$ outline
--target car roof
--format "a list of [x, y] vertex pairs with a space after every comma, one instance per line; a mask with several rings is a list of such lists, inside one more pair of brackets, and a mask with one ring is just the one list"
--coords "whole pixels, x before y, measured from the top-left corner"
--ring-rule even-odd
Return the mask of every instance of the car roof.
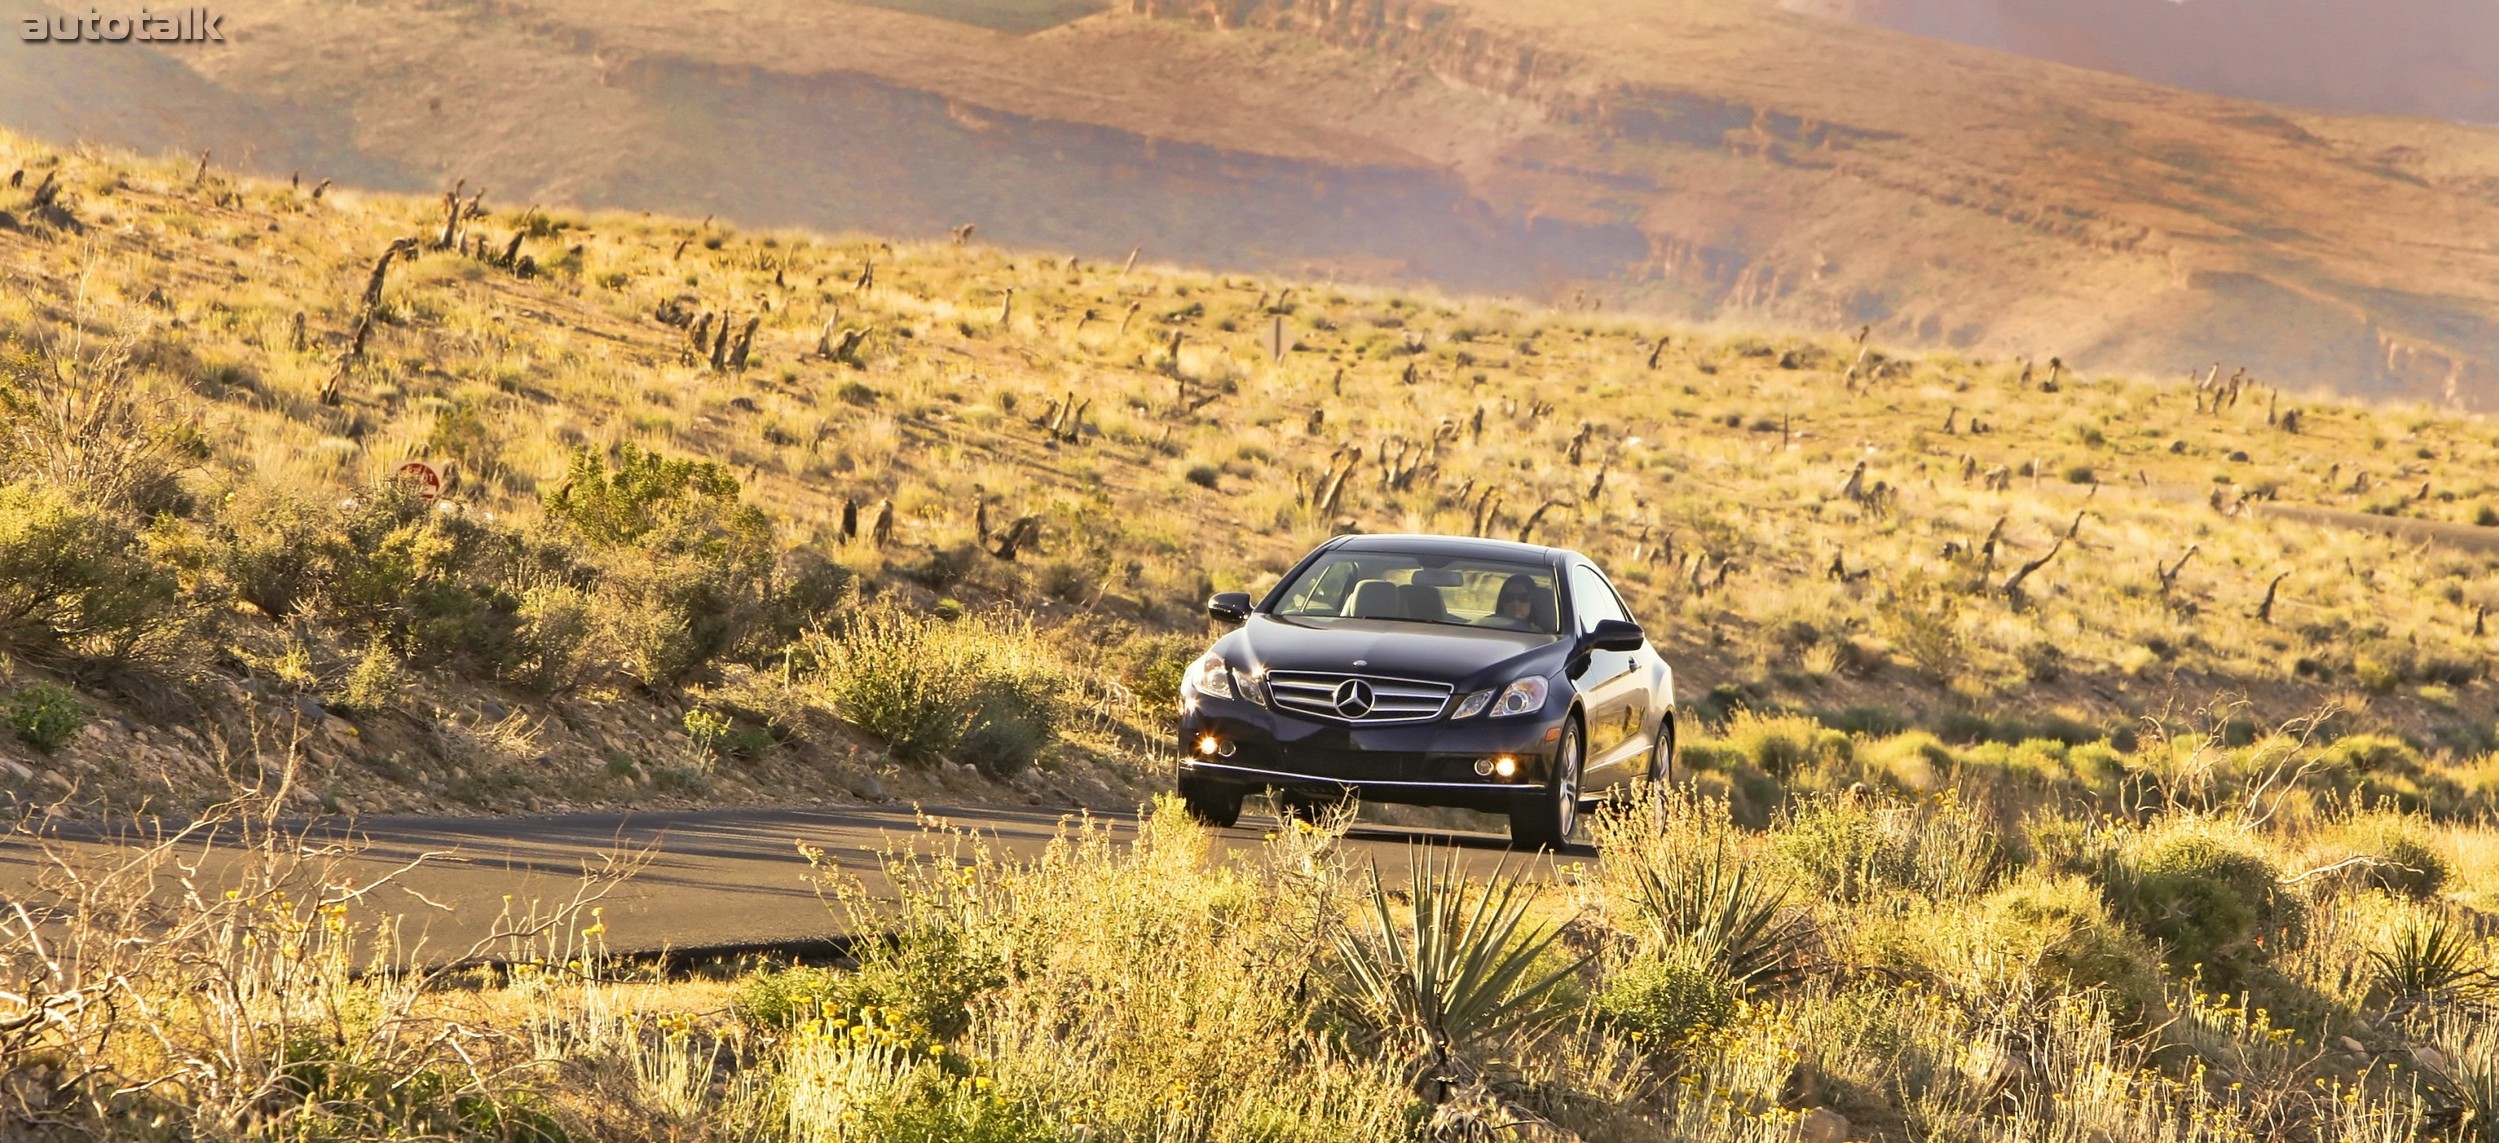
[[1329, 550], [1348, 551], [1371, 551], [1476, 557], [1545, 564], [1566, 563], [1585, 558], [1564, 549], [1485, 538], [1442, 535], [1386, 534], [1341, 537], [1329, 545]]

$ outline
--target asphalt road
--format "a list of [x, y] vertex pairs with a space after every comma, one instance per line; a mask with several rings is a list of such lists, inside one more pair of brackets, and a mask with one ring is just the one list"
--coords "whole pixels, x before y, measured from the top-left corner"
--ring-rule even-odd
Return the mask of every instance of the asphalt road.
[[[508, 908], [546, 910], [573, 899], [603, 871], [631, 865], [631, 874], [604, 884], [600, 905], [608, 950], [621, 954], [675, 953], [695, 957], [751, 951], [818, 953], [836, 948], [847, 918], [819, 897], [799, 848], [803, 841], [863, 880], [870, 895], [886, 895], [878, 853], [928, 837], [911, 807], [732, 810], [480, 818], [368, 818], [346, 825], [296, 822], [288, 834], [315, 852], [329, 879], [343, 872], [370, 889], [358, 908], [367, 917], [398, 915], [403, 937], [426, 963], [505, 954], [505, 949], [478, 946]], [[60, 829], [46, 843], [23, 837], [0, 838], [0, 898], [42, 900], [44, 870], [60, 856], [88, 866], [127, 857], [144, 830], [128, 825]], [[1345, 839], [1352, 861], [1377, 860], [1392, 882], [1403, 877], [1412, 841], [1459, 845], [1479, 873], [1526, 859], [1508, 853], [1506, 836], [1358, 824]], [[1035, 857], [1076, 815], [1025, 808], [929, 807], [925, 814], [980, 836], [996, 853]], [[179, 848], [181, 862], [199, 870], [199, 883], [217, 892], [251, 856], [230, 837], [193, 839]], [[1239, 828], [1217, 831], [1219, 847], [1255, 850], [1276, 822], [1246, 817]], [[179, 892], [178, 871], [169, 865], [155, 876], [162, 892]], [[1103, 819], [1120, 838], [1134, 836], [1134, 818]]]

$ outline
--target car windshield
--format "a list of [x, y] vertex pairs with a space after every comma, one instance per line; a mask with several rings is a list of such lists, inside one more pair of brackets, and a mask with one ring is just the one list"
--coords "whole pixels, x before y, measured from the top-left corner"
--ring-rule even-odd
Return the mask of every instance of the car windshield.
[[1421, 555], [1378, 551], [1339, 551], [1321, 556], [1283, 587], [1272, 613], [1279, 616], [1364, 619], [1440, 624], [1519, 632], [1559, 634], [1554, 571], [1549, 567], [1473, 557]]

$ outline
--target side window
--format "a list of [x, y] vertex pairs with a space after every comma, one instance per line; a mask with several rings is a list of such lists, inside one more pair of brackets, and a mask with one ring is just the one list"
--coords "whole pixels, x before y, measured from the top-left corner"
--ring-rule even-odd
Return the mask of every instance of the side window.
[[1592, 629], [1597, 622], [1607, 619], [1630, 620], [1610, 587], [1592, 568], [1580, 564], [1571, 568], [1569, 574], [1572, 606], [1578, 630], [1584, 633]]

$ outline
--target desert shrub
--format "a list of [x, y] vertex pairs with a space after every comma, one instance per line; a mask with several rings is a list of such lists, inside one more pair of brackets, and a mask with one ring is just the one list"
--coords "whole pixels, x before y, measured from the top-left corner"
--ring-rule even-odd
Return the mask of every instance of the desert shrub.
[[2417, 900], [2434, 898], [2450, 877], [2449, 862], [2438, 852], [2417, 820], [2398, 814], [2369, 814], [2342, 822], [2325, 834], [2312, 859], [2319, 868], [2357, 858], [2364, 860], [2346, 867], [2334, 877], [2336, 885], [2375, 889]]
[[1712, 958], [1685, 947], [1672, 946], [1632, 954], [1606, 974], [1590, 1005], [1603, 1020], [1647, 1046], [1671, 1049], [1730, 1023], [1742, 1008], [1743, 991]]
[[1144, 636], [1129, 640], [1118, 648], [1115, 658], [1120, 676], [1143, 710], [1155, 712], [1174, 710], [1178, 707], [1181, 681], [1188, 665], [1204, 652], [1205, 639], [1190, 635], [1167, 634]]
[[1827, 726], [1855, 735], [1876, 738], [1899, 735], [1908, 729], [1908, 720], [1897, 710], [1891, 707], [1871, 704], [1857, 704], [1838, 710], [1817, 713], [1817, 720]]
[[2417, 772], [2421, 765], [2420, 753], [2399, 739], [2383, 735], [2363, 734], [2342, 737], [2327, 746], [2321, 755], [2321, 762], [2360, 775], [2383, 774], [2407, 774]]
[[595, 599], [586, 589], [550, 578], [522, 588], [514, 613], [515, 625], [496, 669], [499, 675], [541, 695], [557, 694], [578, 684], [590, 670], [596, 650], [593, 641], [600, 623]]
[[764, 593], [775, 565], [772, 524], [760, 510], [739, 503], [739, 482], [717, 463], [664, 457], [623, 444], [614, 449], [614, 466], [589, 449], [576, 450], [564, 483], [543, 499], [550, 519], [586, 544], [599, 571], [596, 582], [608, 642], [624, 670], [649, 687], [672, 685], [739, 647], [769, 620]]
[[1812, 797], [1791, 805], [1774, 828], [1772, 850], [1819, 891], [1843, 901], [1863, 901], [1889, 892], [1906, 892], [1936, 900], [1957, 900], [1985, 891], [2001, 861], [1990, 826], [1951, 800], [1931, 806], [1892, 805], [1859, 795]]
[[290, 616], [310, 606], [325, 621], [354, 634], [381, 639], [406, 654], [428, 662], [497, 660], [510, 630], [515, 601], [499, 586], [527, 556], [516, 535], [468, 514], [429, 503], [404, 482], [383, 479], [334, 509], [316, 510], [283, 498], [256, 503], [226, 520], [222, 562], [239, 596], [271, 616]]
[[798, 965], [769, 967], [738, 978], [731, 991], [730, 1009], [738, 1018], [752, 1026], [777, 1029], [793, 1027], [803, 1020], [813, 1019], [843, 1007], [848, 974], [827, 968]]
[[338, 697], [339, 704], [350, 711], [371, 712], [387, 709], [397, 698], [402, 683], [400, 658], [381, 640], [377, 638], [369, 641], [350, 669]]
[[646, 686], [660, 689], [682, 681], [737, 650], [766, 623], [767, 611], [762, 592], [763, 578], [754, 567], [719, 563], [684, 553], [610, 552], [600, 558], [606, 569], [595, 588], [606, 643], [625, 672]]
[[1790, 778], [1810, 763], [1845, 762], [1851, 753], [1851, 740], [1844, 734], [1828, 734], [1811, 718], [1794, 715], [1764, 715], [1749, 710], [1738, 712], [1729, 722], [1721, 740], [1765, 772], [1777, 778]]
[[838, 635], [812, 638], [807, 651], [817, 664], [817, 685], [837, 714], [886, 742], [897, 755], [916, 762], [954, 754], [997, 775], [1011, 774], [1027, 766], [1054, 733], [1060, 701], [1059, 668], [1026, 621], [1004, 616], [970, 617], [949, 623], [880, 606], [852, 616]]
[[564, 482], [543, 499], [549, 517], [564, 522], [594, 544], [700, 556], [712, 562], [753, 566], [770, 558], [771, 524], [760, 510], [739, 503], [740, 485], [727, 469], [715, 462], [663, 457], [626, 443], [615, 447], [613, 470], [599, 454], [587, 449], [575, 450]]
[[2107, 989], [2113, 1009], [2130, 1020], [2159, 1009], [2164, 995], [2156, 951], [2112, 917], [2099, 892], [2082, 877], [2033, 875], [2007, 885], [1982, 901], [1978, 911], [1975, 939], [1986, 948], [2030, 966], [2048, 980], [2068, 989], [2099, 987]]
[[967, 542], [934, 548], [926, 557], [908, 570], [907, 574], [933, 590], [945, 591], [963, 582], [979, 564], [983, 554], [976, 544]]
[[279, 1047], [271, 1100], [289, 1105], [288, 1119], [301, 1138], [359, 1138], [400, 1132], [444, 1139], [496, 1140], [505, 1143], [567, 1143], [573, 1137], [543, 1102], [524, 1091], [487, 1092], [470, 1080], [442, 1067], [427, 1067], [410, 1074], [397, 1074], [343, 1051], [318, 1035], [303, 1035]]
[[1047, 1143], [1060, 1137], [1037, 1111], [998, 1092], [959, 1055], [947, 1056], [915, 1030], [897, 1029], [877, 1021], [841, 1019], [800, 1023], [787, 1037], [765, 1095], [765, 1108], [777, 1126], [794, 1138], [878, 1140], [882, 1143]]
[[772, 748], [775, 742], [767, 729], [742, 722], [726, 713], [696, 706], [688, 710], [681, 720], [683, 728], [698, 750], [718, 758], [757, 759]]
[[164, 659], [176, 654], [191, 634], [193, 618], [172, 571], [152, 556], [144, 533], [123, 517], [76, 502], [58, 489], [14, 482], [0, 486], [0, 650], [48, 661]]
[[1922, 731], [1910, 731], [1871, 741], [1858, 754], [1868, 774], [1886, 779], [1902, 790], [1915, 793], [1929, 792], [1937, 789], [1956, 763], [1951, 750], [1932, 734]]
[[248, 487], [229, 500], [221, 519], [227, 534], [220, 551], [222, 565], [238, 597], [272, 619], [287, 619], [318, 590], [322, 576], [324, 522], [315, 510], [300, 500], [264, 496], [257, 487]]
[[0, 709], [9, 727], [28, 745], [48, 755], [71, 743], [86, 723], [86, 716], [73, 691], [56, 684], [38, 683], [16, 690]]
[[115, 352], [81, 358], [54, 354], [45, 348], [10, 339], [0, 346], [0, 481], [21, 481], [51, 489], [82, 505], [135, 520], [194, 509], [178, 478], [181, 469], [206, 458], [208, 452], [195, 424], [163, 415], [163, 395], [153, 391], [129, 354]]
[[2301, 902], [2278, 883], [2276, 870], [2261, 848], [2239, 830], [2210, 820], [2189, 818], [2157, 828], [2122, 845], [2105, 876], [2104, 889], [2114, 910], [2163, 945], [2170, 966], [2181, 971], [2203, 970], [2211, 982], [2230, 986], [2244, 970], [2300, 936], [2305, 914]]

